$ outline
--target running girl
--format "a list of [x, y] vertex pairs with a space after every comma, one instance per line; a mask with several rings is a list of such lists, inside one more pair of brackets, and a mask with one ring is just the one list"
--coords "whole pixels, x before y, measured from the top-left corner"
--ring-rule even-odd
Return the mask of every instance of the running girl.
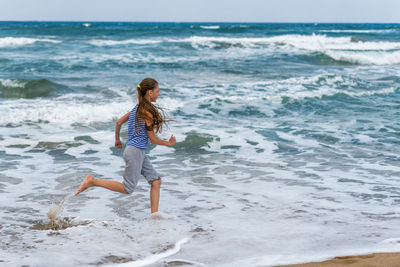
[[160, 194], [161, 178], [154, 168], [144, 153], [148, 147], [148, 141], [150, 140], [152, 144], [169, 146], [173, 146], [176, 142], [176, 139], [172, 134], [169, 141], [162, 140], [156, 137], [156, 133], [160, 132], [165, 121], [162, 115], [162, 111], [156, 106], [152, 104], [159, 96], [159, 87], [157, 81], [151, 78], [146, 78], [137, 86], [138, 103], [131, 111], [123, 116], [117, 121], [115, 129], [115, 147], [121, 150], [122, 144], [120, 137], [120, 131], [122, 124], [128, 121], [128, 142], [124, 151], [123, 155], [125, 162], [125, 169], [122, 183], [116, 181], [96, 179], [91, 175], [87, 175], [75, 194], [77, 195], [90, 187], [96, 186], [103, 187], [110, 190], [126, 194], [132, 193], [138, 182], [142, 174], [151, 186], [150, 193], [151, 213], [158, 212], [159, 200]]

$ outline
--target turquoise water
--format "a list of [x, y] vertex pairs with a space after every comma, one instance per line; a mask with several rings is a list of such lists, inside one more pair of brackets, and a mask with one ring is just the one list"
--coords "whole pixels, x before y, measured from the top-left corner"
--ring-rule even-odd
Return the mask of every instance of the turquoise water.
[[[321, 259], [331, 256], [378, 251], [400, 251], [398, 230], [400, 191], [400, 154], [397, 148], [400, 142], [400, 24], [288, 24], [194, 23], [0, 22], [0, 245], [5, 254], [0, 256], [0, 264], [13, 265], [52, 266], [56, 260], [62, 266], [116, 263], [120, 260], [133, 261], [159, 254], [186, 236], [189, 240], [176, 255], [159, 261], [153, 266], [163, 266], [175, 258], [212, 266], [244, 266], [282, 264]], [[146, 77], [154, 77], [160, 85], [159, 103], [173, 120], [161, 137], [166, 139], [174, 133], [178, 143], [172, 148], [150, 146], [149, 156], [163, 177], [160, 209], [178, 218], [172, 221], [148, 222], [148, 186], [143, 178], [134, 194], [126, 196], [96, 188], [66, 202], [62, 216], [86, 223], [58, 231], [31, 229], [32, 225], [46, 222], [46, 214], [52, 203], [58, 203], [76, 188], [87, 172], [97, 177], [121, 181], [123, 166], [122, 151], [113, 148], [115, 121], [136, 105], [136, 84]], [[100, 242], [105, 251], [91, 252]], [[126, 142], [127, 130], [124, 126], [122, 136]]]

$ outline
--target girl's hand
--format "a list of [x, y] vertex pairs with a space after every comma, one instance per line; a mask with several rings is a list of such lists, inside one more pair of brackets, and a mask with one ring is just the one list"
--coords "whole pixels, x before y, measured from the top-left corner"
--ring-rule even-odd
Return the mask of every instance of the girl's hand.
[[176, 139], [172, 134], [169, 140], [169, 146], [173, 146], [176, 142]]
[[122, 144], [121, 140], [116, 140], [115, 143], [115, 148], [121, 149], [122, 148]]

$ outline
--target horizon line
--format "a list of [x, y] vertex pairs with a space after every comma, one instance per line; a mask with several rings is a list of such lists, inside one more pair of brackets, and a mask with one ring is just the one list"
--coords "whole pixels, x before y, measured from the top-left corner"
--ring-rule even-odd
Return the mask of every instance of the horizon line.
[[102, 20], [13, 20], [15, 19], [6, 20], [0, 19], [0, 22], [61, 22], [82, 23], [80, 22], [89, 23], [147, 23], [208, 23], [212, 24], [221, 23], [234, 23], [257, 24], [297, 24], [301, 23], [306, 24], [400, 24], [400, 22], [320, 22], [316, 21], [304, 22], [301, 21], [297, 22], [287, 22], [281, 21], [283, 22], [271, 21], [255, 22], [247, 21], [249, 22], [239, 21], [134, 21]]

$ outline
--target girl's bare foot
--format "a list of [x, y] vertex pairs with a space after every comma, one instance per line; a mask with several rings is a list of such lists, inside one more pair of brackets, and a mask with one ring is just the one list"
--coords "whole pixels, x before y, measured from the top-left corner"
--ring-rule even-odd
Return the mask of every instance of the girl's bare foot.
[[75, 195], [77, 195], [85, 190], [90, 187], [93, 186], [95, 178], [91, 175], [87, 175], [82, 183], [76, 192]]

